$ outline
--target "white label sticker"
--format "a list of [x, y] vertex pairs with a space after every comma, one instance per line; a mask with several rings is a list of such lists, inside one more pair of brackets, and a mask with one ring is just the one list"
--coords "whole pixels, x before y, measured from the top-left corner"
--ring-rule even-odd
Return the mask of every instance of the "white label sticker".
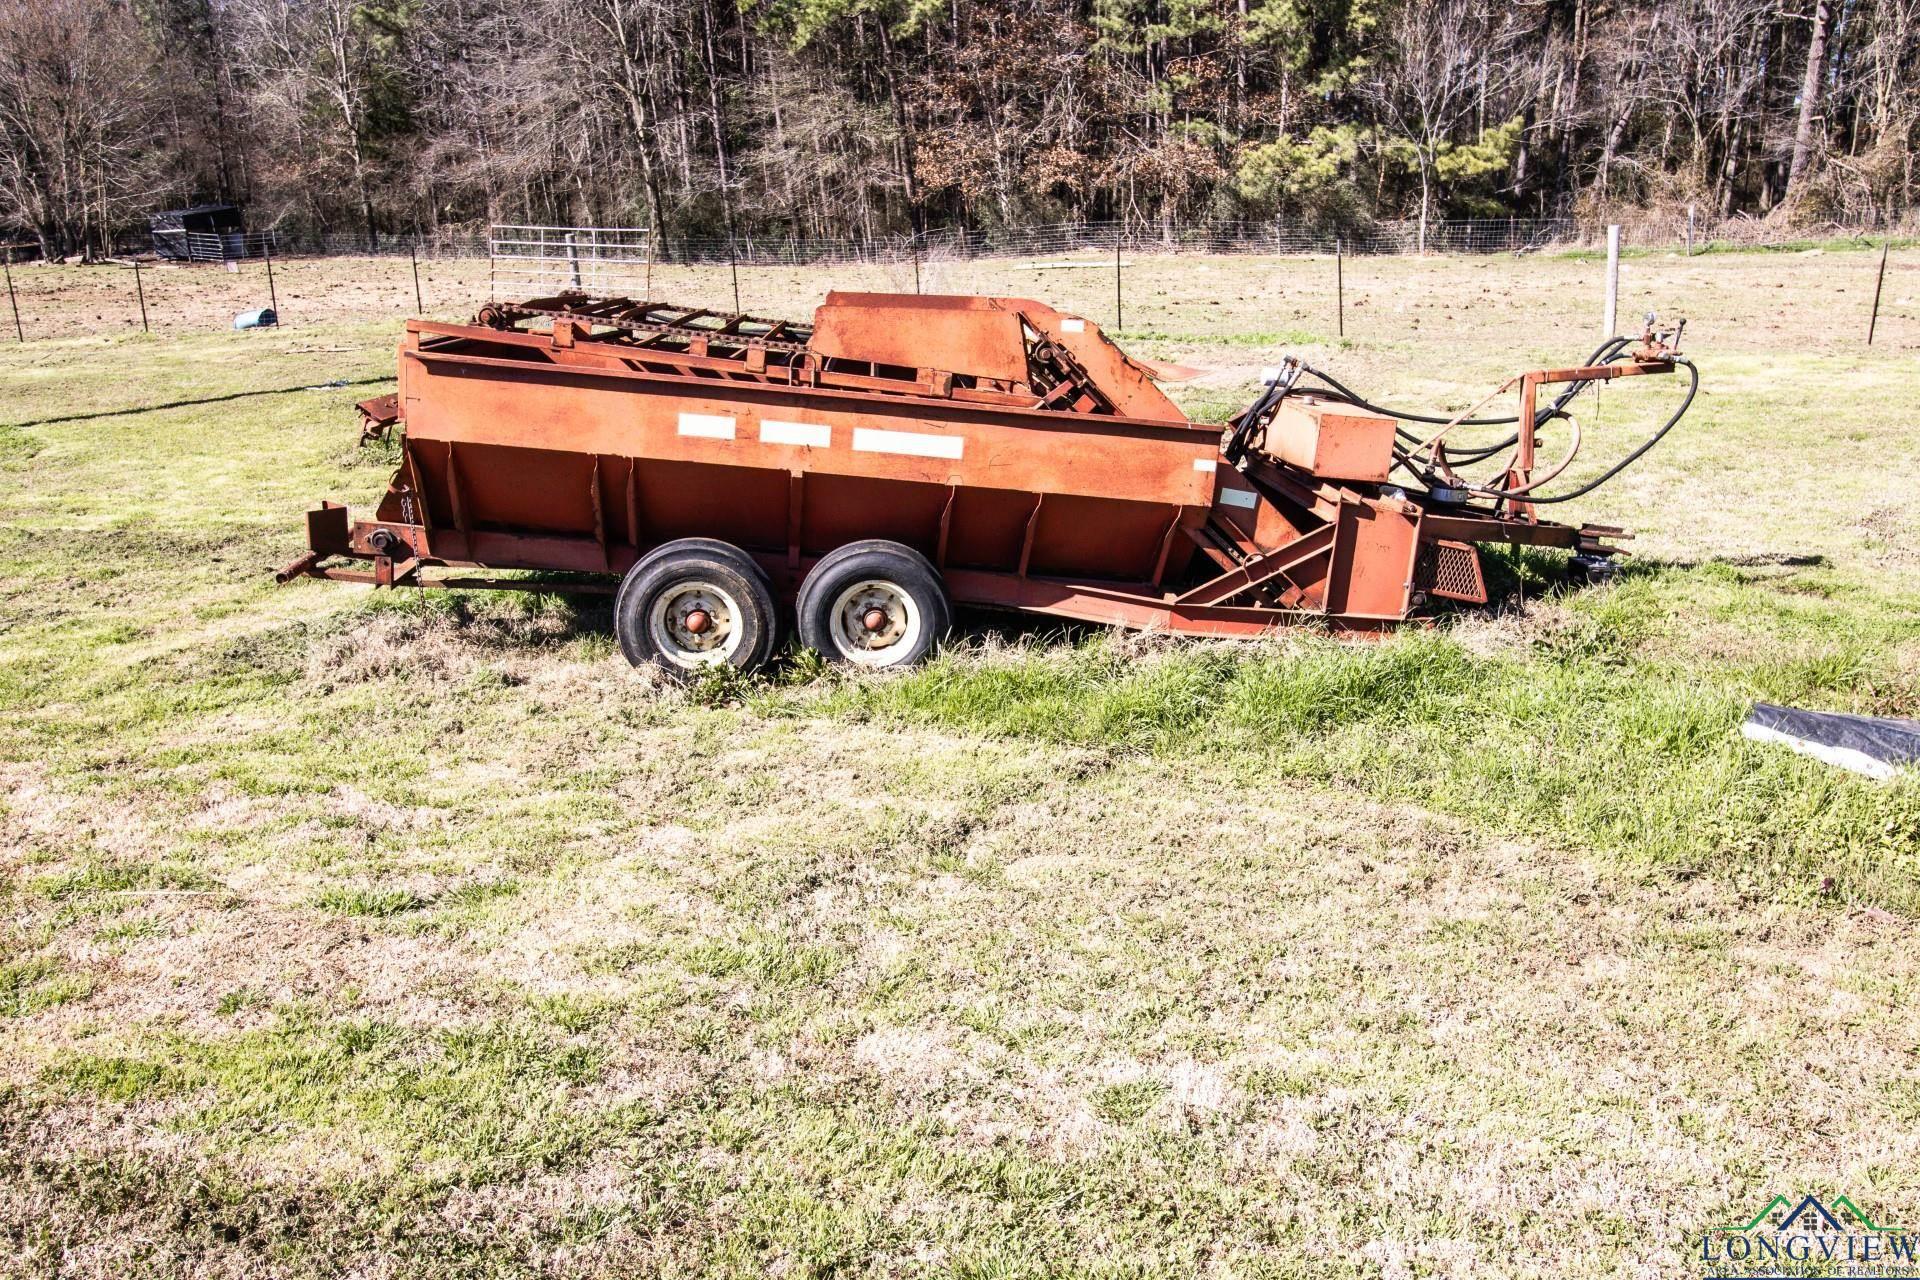
[[854, 428], [852, 446], [854, 450], [957, 460], [963, 456], [964, 437], [868, 428]]
[[762, 420], [759, 430], [759, 438], [762, 443], [825, 448], [831, 446], [831, 425], [774, 420]]
[[729, 416], [681, 412], [678, 416], [678, 435], [685, 436], [730, 440], [735, 439], [735, 419]]
[[1067, 317], [1062, 319], [1061, 326], [1062, 331], [1068, 333], [1080, 333], [1085, 331], [1085, 319], [1077, 317]]
[[1228, 505], [1248, 509], [1258, 508], [1259, 500], [1257, 494], [1249, 491], [1230, 488], [1222, 488], [1219, 494], [1220, 501]]
[[1198, 458], [1193, 461], [1193, 468], [1196, 472], [1211, 473], [1215, 472], [1218, 460], [1214, 458]]

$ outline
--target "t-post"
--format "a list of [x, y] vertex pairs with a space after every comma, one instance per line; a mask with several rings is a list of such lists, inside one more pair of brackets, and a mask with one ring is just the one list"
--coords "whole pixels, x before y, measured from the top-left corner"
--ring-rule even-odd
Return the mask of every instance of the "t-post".
[[22, 328], [15, 290], [10, 269], [10, 249], [0, 253], [0, 268], [4, 269], [6, 284], [18, 342], [24, 345], [24, 333]]
[[1867, 346], [1871, 345], [1877, 323], [1877, 314], [1881, 300], [1890, 242], [1890, 238], [1883, 243], [1867, 336]]
[[1343, 272], [1343, 246], [1341, 237], [1336, 237], [1336, 296], [1337, 336], [1344, 337], [1344, 295]]
[[274, 323], [277, 327], [279, 323], [279, 316], [277, 302], [277, 292], [275, 284], [271, 254], [271, 240], [263, 238], [261, 242], [270, 294], [270, 304], [274, 317]]

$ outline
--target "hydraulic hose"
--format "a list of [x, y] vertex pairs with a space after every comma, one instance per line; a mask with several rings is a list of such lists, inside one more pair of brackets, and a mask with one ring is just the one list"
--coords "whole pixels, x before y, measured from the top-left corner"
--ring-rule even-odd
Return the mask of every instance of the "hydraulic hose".
[[1686, 368], [1689, 375], [1689, 383], [1687, 391], [1677, 408], [1659, 428], [1637, 447], [1596, 478], [1565, 493], [1541, 497], [1528, 496], [1525, 501], [1536, 504], [1546, 504], [1564, 502], [1583, 496], [1609, 481], [1659, 443], [1686, 413], [1696, 395], [1699, 384], [1699, 373], [1692, 360], [1676, 355], [1671, 358], [1674, 364]]
[[[1312, 366], [1300, 364], [1289, 379], [1272, 384], [1236, 422], [1235, 442], [1243, 441], [1243, 433], [1291, 390], [1300, 373], [1308, 373], [1345, 401], [1372, 412], [1401, 421], [1443, 426], [1490, 426], [1518, 424], [1518, 415], [1493, 418], [1450, 418], [1389, 409], [1366, 400], [1332, 376]], [[1686, 357], [1674, 355], [1671, 363], [1686, 369], [1690, 379], [1685, 395], [1663, 424], [1639, 445], [1597, 477], [1565, 493], [1535, 497], [1531, 490], [1555, 478], [1571, 460], [1571, 455], [1551, 473], [1520, 491], [1470, 487], [1468, 491], [1494, 498], [1523, 496], [1531, 504], [1554, 504], [1579, 498], [1613, 479], [1659, 443], [1688, 411], [1700, 387], [1698, 367]], [[1535, 412], [1534, 429], [1557, 418], [1568, 417], [1566, 406], [1594, 380], [1570, 383], [1549, 405]], [[1517, 430], [1502, 441], [1447, 456], [1450, 464], [1466, 465], [1482, 462], [1519, 442]], [[1585, 362], [1590, 366], [1613, 363], [1633, 339], [1617, 335], [1598, 346]], [[1427, 443], [1422, 437], [1396, 426], [1396, 437], [1416, 446]], [[1396, 465], [1410, 465], [1411, 457], [1396, 445], [1394, 452]]]
[[1253, 405], [1232, 421], [1232, 432], [1223, 452], [1228, 464], [1237, 466], [1245, 454], [1252, 431], [1259, 426], [1266, 412], [1290, 393], [1302, 372], [1307, 368], [1296, 359], [1289, 357], [1283, 364], [1278, 375], [1264, 389]]
[[[1375, 413], [1400, 420], [1442, 426], [1454, 422], [1451, 418], [1390, 409], [1369, 402], [1332, 376], [1312, 366], [1304, 366], [1304, 372], [1310, 374], [1349, 402]], [[1589, 384], [1582, 382], [1568, 385], [1547, 407], [1536, 411], [1535, 421], [1536, 428], [1557, 417], [1562, 409]], [[1630, 337], [1616, 336], [1598, 346], [1585, 362], [1589, 365], [1607, 363], [1632, 341]], [[1482, 460], [1516, 443], [1518, 438], [1516, 433], [1507, 439], [1483, 448], [1477, 457], [1462, 453], [1459, 459], [1464, 465]], [[1455, 426], [1491, 426], [1517, 424], [1518, 414], [1502, 417], [1461, 419]], [[1421, 437], [1397, 427], [1396, 433], [1410, 444], [1425, 443]]]
[[[1569, 501], [1591, 492], [1615, 477], [1659, 443], [1687, 412], [1697, 393], [1699, 382], [1698, 367], [1689, 359], [1676, 355], [1671, 358], [1673, 363], [1687, 370], [1689, 378], [1687, 391], [1678, 405], [1661, 426], [1639, 445], [1597, 477], [1565, 493], [1534, 497], [1533, 490], [1555, 478], [1571, 461], [1571, 453], [1554, 471], [1523, 488], [1510, 490], [1466, 485], [1464, 491], [1495, 499], [1521, 497], [1531, 504], [1549, 504]], [[1394, 451], [1396, 465], [1409, 465], [1409, 456], [1396, 447]]]

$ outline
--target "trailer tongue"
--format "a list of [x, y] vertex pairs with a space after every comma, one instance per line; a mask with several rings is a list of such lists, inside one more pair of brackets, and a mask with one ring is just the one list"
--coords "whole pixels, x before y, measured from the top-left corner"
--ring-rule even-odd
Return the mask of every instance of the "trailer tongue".
[[[616, 592], [615, 628], [627, 656], [676, 670], [763, 663], [781, 644], [782, 600], [792, 600], [800, 640], [830, 659], [871, 666], [907, 665], [930, 651], [958, 602], [1202, 636], [1245, 636], [1312, 619], [1353, 630], [1400, 623], [1435, 600], [1486, 602], [1479, 543], [1557, 546], [1600, 565], [1621, 530], [1543, 521], [1536, 508], [1586, 492], [1542, 493], [1571, 461], [1580, 437], [1568, 405], [1585, 385], [1686, 367], [1676, 331], [1605, 343], [1584, 366], [1514, 377], [1520, 404], [1513, 418], [1423, 418], [1381, 410], [1296, 360], [1272, 371], [1259, 397], [1225, 426], [1193, 424], [1092, 321], [1026, 299], [834, 293], [808, 325], [643, 302], [568, 295], [486, 307], [471, 325], [407, 322], [396, 394], [359, 406], [369, 435], [404, 426], [399, 469], [371, 520], [329, 503], [308, 514], [308, 552], [280, 573], [376, 584]], [[1505, 440], [1465, 447], [1449, 441], [1464, 430], [1521, 422]], [[1572, 437], [1564, 457], [1543, 470], [1534, 455], [1549, 427]], [[592, 576], [433, 577], [441, 566]]]

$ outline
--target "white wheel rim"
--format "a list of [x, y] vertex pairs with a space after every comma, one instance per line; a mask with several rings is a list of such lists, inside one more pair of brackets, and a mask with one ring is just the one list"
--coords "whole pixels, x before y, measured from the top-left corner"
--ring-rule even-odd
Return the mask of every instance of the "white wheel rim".
[[[691, 578], [675, 583], [657, 595], [649, 611], [648, 629], [655, 648], [665, 660], [678, 667], [690, 669], [727, 663], [738, 649], [746, 630], [741, 624], [743, 613], [735, 596], [714, 582]], [[695, 613], [706, 614], [706, 625], [696, 631], [688, 623]]]
[[[861, 666], [884, 667], [911, 661], [926, 622], [912, 594], [896, 583], [877, 578], [853, 583], [840, 592], [832, 604], [829, 619], [829, 636], [840, 658]], [[877, 628], [867, 625], [877, 617], [881, 624]]]

